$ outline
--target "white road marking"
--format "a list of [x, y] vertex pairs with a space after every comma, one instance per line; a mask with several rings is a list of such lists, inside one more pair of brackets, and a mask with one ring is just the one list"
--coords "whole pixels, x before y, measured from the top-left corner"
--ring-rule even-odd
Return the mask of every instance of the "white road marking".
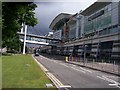
[[101, 76], [107, 80], [107, 81], [118, 84], [120, 85], [120, 83], [116, 81], [111, 79], [104, 76]]
[[119, 84], [112, 83], [114, 84], [108, 84], [111, 86], [115, 86]]
[[85, 69], [81, 67], [79, 68], [90, 73], [92, 73], [92, 71]]
[[73, 65], [71, 66], [75, 66], [77, 65]]
[[[84, 71], [86, 71], [90, 73], [92, 73], [92, 71], [85, 69], [81, 67], [78, 67]], [[75, 65], [71, 65], [75, 67], [77, 66]]]
[[62, 63], [59, 63], [62, 65], [66, 67], [70, 67]]
[[73, 69], [77, 71], [79, 71], [85, 73], [87, 72], [80, 70], [73, 67], [70, 67]]
[[104, 76], [100, 77], [102, 76], [96, 76], [99, 78], [108, 82], [113, 83], [111, 84], [107, 84], [111, 86], [115, 86], [119, 88], [120, 88], [119, 84], [120, 86], [120, 83], [111, 79]]
[[117, 85], [116, 87], [120, 88], [120, 86]]
[[58, 87], [60, 88], [71, 88], [71, 86], [69, 85], [65, 85], [63, 86]]
[[[70, 67], [62, 63], [59, 63], [62, 65], [66, 67], [68, 67], [81, 72], [85, 73], [85, 71], [92, 73], [91, 71], [81, 68], [82, 70], [77, 69], [73, 67]], [[73, 65], [71, 66], [75, 66], [77, 65]]]
[[58, 63], [57, 61], [53, 61], [53, 62]]
[[97, 78], [104, 80], [105, 80], [103, 77], [97, 76]]
[[116, 78], [116, 77], [119, 78], [118, 76], [109, 75], [108, 77], [108, 75], [104, 75], [105, 77]]

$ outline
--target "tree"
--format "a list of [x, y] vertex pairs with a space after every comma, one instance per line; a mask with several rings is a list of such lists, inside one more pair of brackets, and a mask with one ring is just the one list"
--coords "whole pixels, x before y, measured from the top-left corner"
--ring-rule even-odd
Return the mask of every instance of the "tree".
[[22, 23], [23, 23], [30, 26], [35, 26], [37, 23], [37, 18], [35, 18], [35, 13], [34, 11], [37, 6], [37, 5], [32, 2], [3, 2], [2, 5], [2, 24], [3, 22], [2, 29], [2, 46], [5, 47], [13, 48], [14, 44], [16, 46], [20, 46], [15, 44], [21, 44], [19, 43], [13, 43], [15, 39], [16, 39], [20, 40], [19, 39], [17, 35], [17, 33], [22, 27]]
[[19, 48], [22, 44], [19, 39], [19, 37], [16, 33], [16, 36], [11, 39], [7, 44], [8, 51], [10, 48], [10, 52], [11, 50], [14, 51], [19, 51]]

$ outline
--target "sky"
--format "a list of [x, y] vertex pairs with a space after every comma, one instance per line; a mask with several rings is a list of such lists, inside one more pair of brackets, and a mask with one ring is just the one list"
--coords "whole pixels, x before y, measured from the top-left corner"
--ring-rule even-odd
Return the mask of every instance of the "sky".
[[66, 13], [73, 14], [77, 13], [81, 10], [85, 10], [85, 9], [96, 1], [97, 0], [84, 0], [86, 1], [80, 0], [51, 0], [47, 1], [49, 0], [44, 0], [44, 2], [39, 0], [40, 1], [36, 0], [35, 3], [37, 4], [37, 8], [35, 10], [35, 14], [36, 12], [35, 16], [38, 20], [38, 24], [36, 26], [32, 27], [28, 27], [28, 33], [39, 35], [44, 35], [48, 33], [50, 31], [51, 31], [49, 27], [49, 26], [52, 21], [58, 14], [62, 13]]

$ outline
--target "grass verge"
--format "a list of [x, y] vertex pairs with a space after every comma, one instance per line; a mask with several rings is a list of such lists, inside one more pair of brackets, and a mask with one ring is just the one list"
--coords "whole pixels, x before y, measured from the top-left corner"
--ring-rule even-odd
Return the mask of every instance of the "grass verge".
[[38, 65], [33, 59], [31, 55], [13, 55], [11, 56], [2, 56], [2, 88], [45, 88], [45, 84], [48, 83], [52, 83], [40, 68]]

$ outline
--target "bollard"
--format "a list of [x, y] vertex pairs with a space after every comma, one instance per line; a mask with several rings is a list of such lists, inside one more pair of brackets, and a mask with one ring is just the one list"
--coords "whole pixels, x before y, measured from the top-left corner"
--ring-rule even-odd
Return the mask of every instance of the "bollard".
[[68, 56], [66, 56], [66, 62], [68, 62]]
[[93, 61], [92, 68], [94, 65], [95, 60], [93, 58]]
[[104, 69], [103, 66], [102, 64], [103, 64], [104, 62], [102, 58], [102, 62], [101, 66], [102, 65], [102, 71]]
[[71, 60], [71, 56], [69, 56], [69, 62]]
[[113, 73], [114, 71], [115, 61], [114, 59], [113, 66]]
[[72, 55], [72, 60], [73, 62], [74, 58]]

